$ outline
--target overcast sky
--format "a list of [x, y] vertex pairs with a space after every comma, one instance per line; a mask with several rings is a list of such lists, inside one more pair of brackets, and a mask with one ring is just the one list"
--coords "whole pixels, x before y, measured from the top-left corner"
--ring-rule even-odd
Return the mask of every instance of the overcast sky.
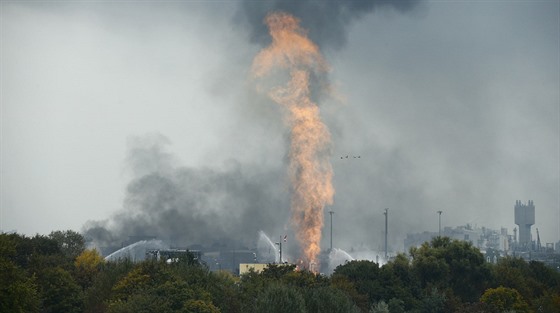
[[[131, 183], [155, 171], [206, 171], [228, 173], [234, 167], [261, 184], [282, 189], [287, 182], [271, 173], [285, 173], [288, 134], [277, 106], [256, 93], [250, 75], [251, 61], [264, 44], [254, 36], [257, 28], [248, 17], [253, 1], [120, 2], [1, 1], [1, 149], [0, 230], [31, 234], [67, 229], [82, 231], [88, 222], [117, 220], [135, 209], [131, 196], [145, 191]], [[321, 114], [332, 135], [335, 196], [334, 209], [335, 246], [347, 249], [360, 244], [376, 248], [383, 244], [383, 208], [389, 208], [392, 245], [401, 245], [407, 231], [437, 231], [437, 211], [442, 209], [442, 226], [474, 225], [514, 230], [513, 209], [516, 200], [534, 200], [537, 223], [543, 243], [560, 241], [560, 6], [558, 1], [423, 1], [407, 7], [380, 6], [349, 18], [335, 40], [310, 28], [332, 69], [328, 79], [336, 89], [336, 97], [322, 99]], [[259, 206], [259, 210], [280, 210], [275, 222], [261, 222], [265, 232], [275, 234], [286, 227], [289, 208]], [[266, 199], [269, 190], [246, 191]], [[304, 27], [322, 26], [306, 22], [301, 12]], [[178, 188], [177, 192], [189, 196], [191, 191]], [[153, 153], [138, 158], [139, 150]], [[219, 202], [213, 214], [222, 215]], [[276, 200], [278, 207], [290, 200]], [[284, 191], [270, 196], [281, 199]]]

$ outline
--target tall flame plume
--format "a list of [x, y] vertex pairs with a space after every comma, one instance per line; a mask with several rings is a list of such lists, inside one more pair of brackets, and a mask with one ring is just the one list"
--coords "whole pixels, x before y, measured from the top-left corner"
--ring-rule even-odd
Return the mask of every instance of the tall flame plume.
[[[332, 181], [333, 171], [329, 160], [331, 143], [329, 130], [321, 120], [317, 104], [312, 101], [310, 90], [310, 75], [320, 75], [328, 72], [329, 68], [319, 50], [318, 46], [308, 39], [306, 33], [299, 25], [298, 19], [286, 13], [278, 12], [267, 15], [265, 19], [273, 42], [257, 54], [253, 62], [252, 75], [261, 82], [268, 81], [267, 88], [260, 84], [259, 89], [267, 94], [274, 101], [286, 109], [286, 124], [290, 127], [291, 139], [289, 154], [289, 174], [292, 185], [291, 212], [292, 223], [303, 252], [302, 260], [313, 270], [313, 265], [318, 265], [317, 257], [320, 252], [321, 231], [323, 224], [323, 210], [326, 205], [332, 204], [334, 192]], [[288, 73], [287, 82], [278, 83], [273, 78]]]

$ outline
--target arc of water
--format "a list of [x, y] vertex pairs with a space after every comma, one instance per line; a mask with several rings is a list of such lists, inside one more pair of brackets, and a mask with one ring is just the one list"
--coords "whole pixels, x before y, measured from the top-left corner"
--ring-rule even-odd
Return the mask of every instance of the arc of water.
[[[160, 240], [153, 239], [151, 240], [142, 240], [129, 245], [122, 248], [112, 253], [105, 257], [105, 261], [116, 261], [120, 259], [129, 258], [133, 261], [136, 261], [136, 254], [140, 253], [142, 255], [137, 259], [143, 259], [144, 255], [146, 249], [168, 249], [169, 247], [164, 243]], [[143, 250], [137, 250], [141, 248]]]
[[264, 231], [260, 230], [259, 233], [259, 238], [265, 242], [269, 247], [271, 249], [274, 251], [275, 251], [275, 261], [276, 263], [280, 263], [279, 256], [279, 251], [273, 241], [268, 237]]

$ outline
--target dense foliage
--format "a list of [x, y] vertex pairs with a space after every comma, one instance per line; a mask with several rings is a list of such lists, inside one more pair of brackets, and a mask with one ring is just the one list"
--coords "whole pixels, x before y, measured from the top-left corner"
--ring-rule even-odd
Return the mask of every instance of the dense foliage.
[[93, 313], [156, 312], [244, 313], [277, 312], [331, 312], [335, 313], [384, 312], [393, 313], [416, 312], [476, 312], [480, 313], [523, 312], [560, 312], [560, 274], [542, 263], [514, 258], [503, 258], [496, 264], [486, 263], [481, 253], [469, 243], [439, 237], [410, 251], [410, 257], [402, 254], [383, 266], [370, 261], [353, 261], [337, 267], [331, 276], [318, 275], [307, 271], [297, 271], [293, 265], [271, 265], [261, 273], [253, 272], [237, 277], [225, 272], [211, 272], [204, 266], [189, 259], [171, 263], [152, 261], [133, 263], [129, 261], [105, 262], [96, 250], [85, 250], [83, 236], [73, 231], [56, 231], [47, 236], [28, 237], [17, 234], [0, 234], [0, 312], [89, 312]]

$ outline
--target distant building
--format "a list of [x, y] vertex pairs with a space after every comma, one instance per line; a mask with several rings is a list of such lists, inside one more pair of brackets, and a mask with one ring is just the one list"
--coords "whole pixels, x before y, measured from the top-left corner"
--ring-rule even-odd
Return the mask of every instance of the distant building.
[[169, 263], [177, 262], [182, 260], [186, 261], [199, 263], [202, 255], [201, 251], [184, 249], [150, 249], [145, 252], [146, 258], [144, 259], [150, 260], [165, 261]]
[[[239, 275], [247, 274], [248, 273], [252, 270], [257, 273], [261, 273], [263, 271], [271, 265], [269, 262], [268, 264], [262, 263], [240, 263], [239, 266]], [[293, 265], [288, 263], [284, 263], [282, 264], [275, 264], [273, 265], [280, 266], [289, 266]]]
[[529, 200], [527, 204], [523, 204], [520, 200], [516, 200], [516, 203], [514, 207], [515, 221], [519, 228], [519, 238], [518, 242], [521, 247], [527, 247], [531, 244], [532, 240], [531, 235], [531, 227], [535, 222], [535, 207], [533, 201]]
[[[469, 242], [483, 253], [487, 262], [494, 263], [504, 256], [512, 256], [522, 258], [528, 261], [537, 261], [545, 263], [547, 265], [560, 271], [560, 242], [555, 244], [551, 243], [546, 243], [542, 247], [537, 227], [537, 240], [532, 240], [531, 227], [535, 222], [535, 208], [534, 203], [531, 199], [524, 205], [520, 200], [516, 200], [514, 210], [515, 224], [517, 224], [519, 229], [519, 236], [517, 239], [517, 229], [513, 228], [514, 235], [509, 235], [507, 228], [501, 228], [500, 231], [494, 230], [484, 227], [478, 228], [468, 224], [464, 226], [453, 227], [445, 227], [441, 235], [455, 239]], [[426, 232], [411, 234], [407, 234], [404, 244], [406, 251], [438, 236], [438, 232]]]
[[263, 270], [267, 268], [269, 264], [261, 263], [240, 263], [239, 266], [239, 274], [241, 275], [249, 273], [252, 270], [257, 273], [261, 273]]
[[[494, 230], [484, 227], [478, 228], [468, 224], [467, 225], [455, 227], [456, 228], [448, 227], [444, 228], [441, 235], [453, 239], [470, 242], [474, 246], [478, 248], [482, 251], [486, 251], [488, 249], [492, 249], [500, 251], [508, 251], [509, 249], [511, 238], [508, 234], [506, 228], [501, 228], [501, 231]], [[415, 234], [408, 234], [404, 242], [405, 251], [407, 251], [412, 247], [420, 246], [424, 242], [429, 241], [438, 236], [438, 232], [428, 232], [424, 232]]]
[[240, 275], [240, 264], [252, 264], [257, 263], [257, 256], [256, 251], [250, 250], [225, 250], [212, 251], [205, 251], [201, 257], [202, 261], [206, 264], [211, 271], [228, 271], [236, 275]]

